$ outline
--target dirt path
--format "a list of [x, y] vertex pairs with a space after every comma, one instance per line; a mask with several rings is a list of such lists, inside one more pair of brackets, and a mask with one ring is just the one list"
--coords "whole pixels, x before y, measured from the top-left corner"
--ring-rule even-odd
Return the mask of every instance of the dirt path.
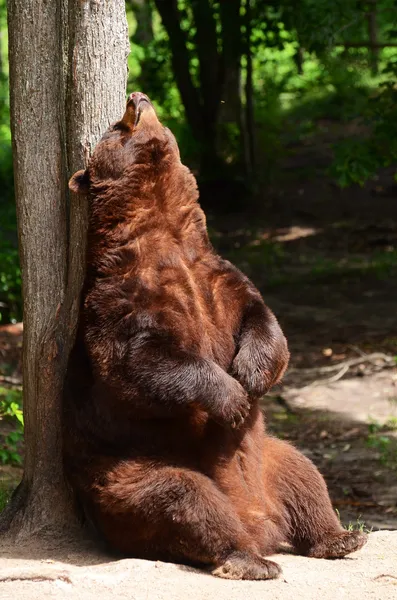
[[139, 560], [123, 560], [111, 561], [105, 556], [86, 554], [66, 553], [55, 560], [15, 558], [13, 549], [3, 550], [0, 556], [0, 596], [3, 600], [43, 600], [55, 598], [59, 600], [114, 600], [208, 600], [239, 600], [246, 598], [257, 600], [268, 598], [275, 600], [335, 600], [341, 599], [358, 600], [394, 600], [397, 596], [397, 532], [386, 532], [371, 533], [367, 545], [359, 552], [346, 559], [330, 561], [300, 557], [287, 554], [278, 555], [275, 559], [282, 565], [283, 573], [279, 580], [251, 582], [221, 580], [204, 573], [183, 566]]

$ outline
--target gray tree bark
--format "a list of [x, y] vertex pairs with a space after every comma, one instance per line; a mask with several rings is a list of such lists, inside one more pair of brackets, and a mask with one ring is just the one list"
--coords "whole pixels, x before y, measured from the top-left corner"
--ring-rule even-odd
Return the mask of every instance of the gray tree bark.
[[0, 530], [21, 538], [38, 533], [42, 535], [69, 531], [75, 521], [72, 500], [63, 478], [60, 421], [63, 380], [76, 329], [80, 292], [84, 276], [87, 213], [83, 198], [69, 198], [67, 183], [69, 176], [84, 165], [93, 147], [110, 123], [120, 117], [124, 110], [129, 46], [124, 0], [8, 0], [10, 77], [10, 97], [15, 183], [24, 308], [24, 337], [23, 360], [25, 437], [25, 459], [23, 479], [0, 519]]

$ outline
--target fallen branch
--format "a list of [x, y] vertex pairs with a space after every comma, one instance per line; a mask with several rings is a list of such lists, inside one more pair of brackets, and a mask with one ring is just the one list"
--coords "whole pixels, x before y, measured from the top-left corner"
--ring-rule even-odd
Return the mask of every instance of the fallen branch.
[[0, 583], [16, 581], [34, 581], [38, 582], [45, 581], [55, 581], [59, 580], [67, 583], [72, 584], [70, 576], [66, 571], [57, 571], [49, 568], [45, 568], [37, 570], [29, 570], [22, 571], [18, 568], [2, 570], [0, 574]]
[[363, 351], [357, 346], [352, 344], [348, 344], [348, 348], [349, 348], [358, 354], [359, 356], [364, 357], [368, 356], [368, 353]]
[[397, 365], [395, 358], [383, 353], [373, 353], [355, 358], [340, 362], [336, 364], [323, 367], [307, 368], [293, 368], [289, 370], [287, 375], [294, 373], [309, 375], [331, 373], [335, 371], [339, 371], [336, 374], [328, 378], [324, 378], [316, 379], [303, 387], [307, 388], [314, 387], [318, 385], [333, 383], [342, 378], [348, 371], [352, 367], [368, 362], [374, 364], [381, 359], [384, 363], [380, 368], [382, 369], [396, 367]]
[[379, 506], [379, 504], [375, 502], [371, 501], [359, 501], [351, 499], [341, 499], [339, 500], [333, 500], [333, 504], [336, 506], [351, 506], [357, 508], [375, 508]]
[[332, 383], [337, 381], [343, 377], [346, 374], [350, 367], [349, 365], [345, 364], [339, 372], [335, 375], [331, 377], [324, 380], [321, 380], [321, 382], [325, 381], [328, 383]]
[[383, 574], [376, 576], [377, 577], [373, 578], [373, 581], [378, 581], [376, 580], [391, 578], [389, 579], [397, 580], [397, 576], [386, 573], [387, 574]]
[[354, 366], [367, 362], [374, 363], [378, 360], [382, 360], [390, 366], [397, 366], [397, 364], [394, 357], [381, 353], [374, 353], [347, 360], [336, 364], [323, 367], [307, 368], [293, 368], [289, 369], [288, 374], [295, 373], [305, 374], [326, 373], [337, 371], [347, 366], [348, 369]]

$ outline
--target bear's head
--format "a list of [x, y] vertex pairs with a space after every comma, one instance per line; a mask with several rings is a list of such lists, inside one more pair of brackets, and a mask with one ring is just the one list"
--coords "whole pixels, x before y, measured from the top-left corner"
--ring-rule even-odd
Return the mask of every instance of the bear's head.
[[89, 208], [88, 231], [88, 251], [87, 260], [94, 274], [99, 270], [103, 275], [130, 268], [132, 261], [155, 259], [155, 255], [169, 258], [183, 251], [186, 260], [192, 260], [210, 248], [205, 216], [198, 203], [198, 190], [195, 178], [188, 168], [181, 163], [178, 145], [171, 131], [160, 123], [149, 97], [137, 91], [129, 96], [125, 113], [121, 120], [111, 126], [96, 146], [85, 170], [78, 171], [70, 180], [69, 186], [72, 191], [86, 196]]
[[[179, 193], [188, 192], [191, 199], [197, 200], [198, 194], [195, 179], [188, 169], [181, 163], [178, 145], [171, 131], [160, 123], [149, 97], [140, 92], [134, 92], [128, 98], [126, 110], [122, 119], [111, 126], [97, 145], [85, 170], [81, 170], [74, 174], [69, 182], [69, 188], [76, 193], [88, 195], [93, 199], [116, 194], [120, 195], [121, 190], [142, 200], [150, 188], [160, 181], [168, 193], [177, 188]], [[173, 183], [167, 186], [165, 180]]]

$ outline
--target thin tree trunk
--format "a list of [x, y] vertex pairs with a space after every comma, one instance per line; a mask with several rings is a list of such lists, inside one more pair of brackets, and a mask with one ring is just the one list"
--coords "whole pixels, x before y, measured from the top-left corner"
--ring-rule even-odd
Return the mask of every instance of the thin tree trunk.
[[146, 92], [151, 86], [153, 74], [153, 60], [147, 50], [154, 38], [153, 25], [153, 8], [151, 0], [127, 0], [127, 5], [133, 11], [136, 21], [136, 29], [130, 40], [140, 46], [144, 53], [144, 57], [140, 62], [140, 72], [138, 79], [139, 89]]
[[189, 51], [187, 44], [187, 36], [181, 25], [181, 14], [177, 0], [155, 0], [156, 6], [168, 35], [172, 58], [172, 66], [176, 81], [186, 113], [186, 118], [194, 136], [201, 147], [201, 175], [208, 178], [219, 175], [224, 165], [221, 155], [230, 141], [228, 131], [219, 131], [218, 123], [226, 125], [235, 124], [241, 131], [241, 55], [242, 51], [240, 10], [241, 0], [221, 0], [219, 4], [222, 27], [221, 37], [222, 53], [218, 51], [218, 38], [213, 4], [207, 0], [192, 0], [191, 6], [196, 30], [195, 40], [200, 69], [200, 89], [195, 86], [190, 71]]
[[83, 280], [86, 226], [86, 204], [79, 198], [68, 199], [67, 180], [71, 173], [82, 167], [95, 143], [111, 121], [119, 117], [123, 110], [127, 70], [128, 40], [124, 0], [52, 0], [8, 0], [11, 114], [15, 183], [24, 308], [24, 337], [23, 360], [25, 437], [25, 460], [23, 480], [0, 519], [0, 530], [20, 536], [69, 531], [74, 521], [73, 506], [63, 478], [60, 422], [63, 381], [68, 357], [74, 338], [78, 316], [79, 294]]
[[247, 176], [250, 180], [255, 174], [255, 145], [253, 93], [253, 60], [251, 44], [252, 26], [252, 15], [251, 4], [252, 0], [246, 0], [245, 9], [245, 44], [246, 66], [245, 91], [245, 103], [242, 120], [244, 125], [244, 129], [243, 133], [246, 173]]
[[[3, 80], [5, 77], [4, 70], [4, 66], [3, 47], [3, 31], [0, 27], [0, 80]], [[1, 28], [1, 24], [0, 22], [0, 26]]]
[[220, 13], [222, 25], [222, 37], [223, 75], [222, 104], [220, 118], [221, 122], [226, 123], [234, 123], [239, 124], [241, 112], [241, 73], [242, 39], [240, 10], [241, 6], [241, 0], [220, 0]]
[[152, 41], [154, 37], [152, 18], [152, 6], [150, 0], [127, 0], [127, 3], [131, 8], [134, 13], [136, 20], [136, 30], [133, 36], [132, 40], [138, 44], [144, 47]]
[[172, 58], [172, 65], [175, 78], [185, 110], [188, 123], [194, 136], [201, 141], [205, 126], [202, 114], [202, 108], [198, 91], [195, 87], [190, 74], [189, 56], [186, 43], [187, 42], [185, 33], [181, 27], [180, 20], [180, 15], [178, 7], [177, 0], [156, 0], [154, 1], [168, 35]]
[[377, 6], [377, 0], [367, 0], [371, 8], [367, 15], [368, 26], [369, 42], [370, 63], [372, 74], [375, 75], [378, 73], [378, 60], [379, 50], [377, 47], [377, 36], [378, 32], [377, 25], [377, 14], [376, 10]]
[[240, 12], [241, 0], [220, 0], [219, 6], [222, 29], [221, 33], [222, 45], [222, 57], [221, 78], [222, 82], [221, 93], [221, 102], [218, 116], [217, 139], [217, 145], [219, 153], [224, 156], [229, 153], [231, 140], [237, 131], [239, 142], [234, 146], [235, 156], [233, 161], [244, 165], [243, 132], [244, 124], [242, 118], [241, 58], [243, 50], [242, 23]]
[[299, 45], [295, 53], [294, 58], [295, 63], [297, 67], [298, 75], [302, 75], [304, 71], [303, 66], [304, 68], [304, 49], [303, 47]]
[[[187, 121], [196, 140], [200, 146], [201, 161], [200, 168], [201, 174], [210, 178], [218, 169], [219, 162], [217, 154], [216, 139], [217, 107], [208, 111], [201, 98], [199, 89], [195, 87], [190, 72], [189, 52], [187, 46], [187, 37], [181, 26], [180, 20], [181, 16], [178, 6], [177, 0], [155, 0], [156, 6], [168, 35], [172, 58], [172, 65], [175, 78], [185, 110]], [[201, 80], [206, 82], [205, 87], [208, 93], [208, 80], [213, 77], [204, 70], [208, 67], [208, 61], [204, 60], [200, 65], [201, 72], [200, 76]], [[201, 36], [203, 23], [200, 19], [200, 40], [196, 38], [197, 42], [205, 42]], [[198, 49], [198, 54], [203, 58], [202, 49]], [[203, 18], [201, 6], [199, 19]], [[216, 101], [216, 89], [213, 95]]]
[[218, 42], [213, 7], [208, 0], [191, 0], [192, 10], [196, 31], [195, 39], [200, 68], [200, 89], [205, 121], [212, 120], [216, 121], [220, 101], [221, 89], [220, 58], [218, 51]]

